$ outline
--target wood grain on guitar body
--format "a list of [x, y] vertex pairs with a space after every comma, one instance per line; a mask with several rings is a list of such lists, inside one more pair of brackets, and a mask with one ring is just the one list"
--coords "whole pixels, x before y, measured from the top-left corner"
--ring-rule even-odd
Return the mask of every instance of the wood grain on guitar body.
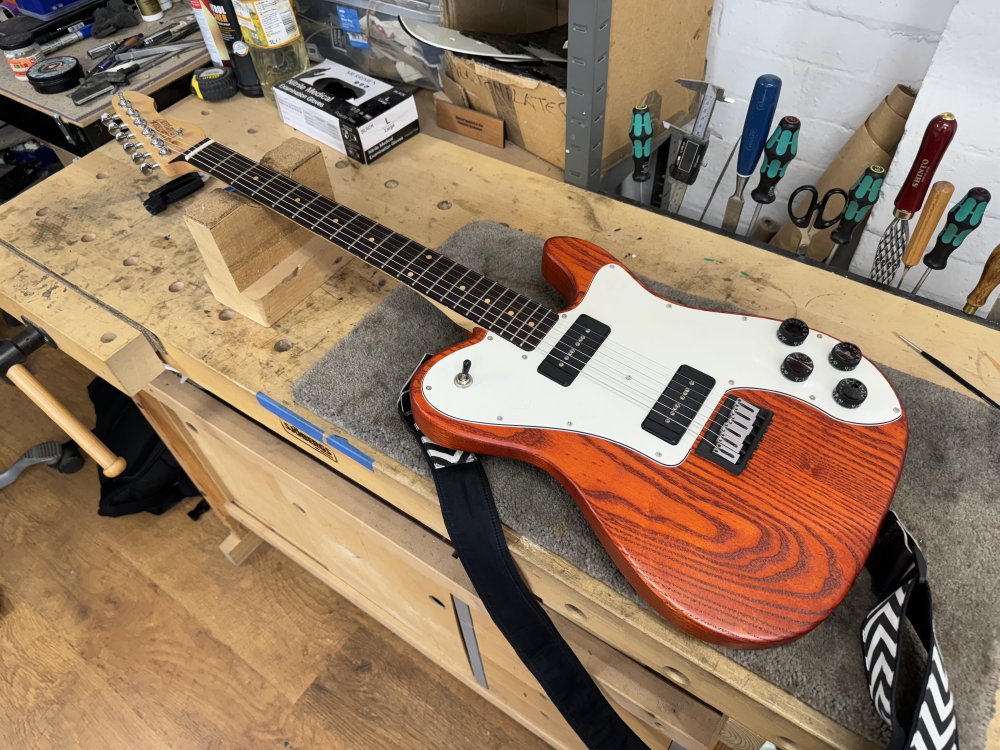
[[815, 628], [841, 602], [862, 568], [894, 493], [905, 455], [908, 423], [896, 393], [881, 372], [852, 345], [809, 330], [803, 323], [697, 310], [655, 296], [607, 252], [584, 240], [562, 237], [546, 242], [541, 272], [571, 306], [560, 314], [210, 140], [198, 128], [160, 116], [149, 98], [126, 91], [117, 98], [109, 129], [148, 148], [144, 156], [169, 176], [201, 169], [479, 325], [469, 339], [429, 360], [415, 375], [411, 402], [417, 423], [431, 439], [448, 446], [523, 460], [550, 472], [569, 491], [612, 559], [647, 602], [676, 626], [703, 639], [735, 647], [762, 648], [793, 640]]

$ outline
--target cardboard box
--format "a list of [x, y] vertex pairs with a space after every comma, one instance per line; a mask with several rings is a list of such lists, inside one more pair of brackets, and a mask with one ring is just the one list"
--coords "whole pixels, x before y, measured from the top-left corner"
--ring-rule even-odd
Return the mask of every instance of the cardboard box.
[[274, 90], [276, 103], [283, 122], [364, 164], [369, 164], [397, 145], [419, 132], [417, 109], [413, 96], [413, 88], [402, 84], [391, 84], [372, 78], [340, 64], [328, 60], [299, 75], [278, 85]]
[[498, 148], [504, 148], [504, 120], [464, 107], [457, 106], [440, 98], [436, 98], [436, 120], [438, 127]]
[[473, 58], [465, 57], [450, 52], [445, 55], [448, 74], [463, 90], [470, 108], [504, 120], [507, 137], [510, 141], [558, 167], [563, 167], [565, 158], [566, 93], [558, 87], [526, 76], [510, 73]]

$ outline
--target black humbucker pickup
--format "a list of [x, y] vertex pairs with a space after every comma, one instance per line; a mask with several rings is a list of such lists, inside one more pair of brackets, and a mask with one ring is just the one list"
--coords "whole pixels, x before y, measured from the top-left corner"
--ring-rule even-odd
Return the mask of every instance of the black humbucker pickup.
[[711, 461], [737, 476], [745, 469], [770, 424], [773, 413], [734, 396], [728, 396], [696, 449], [695, 453]]
[[642, 429], [660, 438], [671, 445], [677, 445], [682, 438], [716, 382], [714, 378], [687, 365], [681, 365], [641, 425]]
[[611, 330], [608, 326], [587, 315], [581, 314], [553, 348], [537, 369], [539, 373], [565, 387], [569, 387], [609, 335]]

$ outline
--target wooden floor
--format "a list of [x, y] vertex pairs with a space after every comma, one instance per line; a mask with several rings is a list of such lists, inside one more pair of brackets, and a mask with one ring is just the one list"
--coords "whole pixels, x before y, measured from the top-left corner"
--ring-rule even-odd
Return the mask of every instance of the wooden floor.
[[[312, 748], [541, 748], [543, 743], [273, 549], [261, 549], [242, 568], [231, 567], [217, 550], [224, 528], [210, 512], [194, 523], [186, 515], [190, 502], [159, 518], [146, 514], [113, 520], [97, 517], [97, 472], [90, 461], [82, 472], [65, 477], [46, 467], [34, 467], [0, 495], [0, 748], [281, 748], [285, 750]], [[0, 462], [4, 468], [32, 444], [62, 437], [35, 407], [9, 385], [0, 384]], [[93, 419], [84, 388], [89, 376], [57, 351], [34, 354], [29, 367], [91, 425]]]

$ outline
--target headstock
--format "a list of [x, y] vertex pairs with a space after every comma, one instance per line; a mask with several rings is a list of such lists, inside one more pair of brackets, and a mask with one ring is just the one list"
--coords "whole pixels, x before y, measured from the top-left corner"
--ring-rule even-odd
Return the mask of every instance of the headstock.
[[196, 167], [179, 158], [182, 153], [205, 139], [206, 133], [196, 126], [178, 121], [173, 121], [158, 113], [154, 99], [141, 93], [123, 91], [113, 97], [112, 106], [115, 114], [105, 113], [100, 119], [145, 176], [160, 168], [166, 176], [172, 178], [186, 173], [198, 171]]

